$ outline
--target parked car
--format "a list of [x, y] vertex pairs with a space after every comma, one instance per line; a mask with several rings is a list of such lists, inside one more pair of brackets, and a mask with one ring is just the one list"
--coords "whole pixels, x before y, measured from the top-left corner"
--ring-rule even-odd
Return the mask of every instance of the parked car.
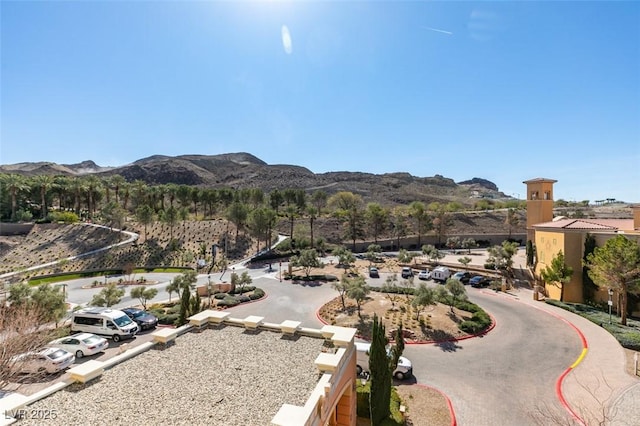
[[491, 282], [491, 279], [487, 277], [479, 275], [475, 275], [477, 276], [473, 276], [469, 281], [469, 284], [473, 287], [480, 288], [489, 286]]
[[90, 333], [80, 333], [57, 339], [52, 341], [47, 344], [48, 347], [55, 347], [63, 349], [75, 355], [76, 358], [93, 355], [100, 352], [104, 352], [109, 345], [107, 339], [98, 336]]
[[459, 281], [463, 283], [464, 284], [468, 284], [471, 277], [471, 274], [468, 272], [456, 272], [451, 278]]
[[401, 271], [401, 277], [405, 279], [408, 278], [413, 277], [413, 270], [409, 267], [403, 267]]
[[140, 327], [141, 330], [156, 328], [159, 319], [155, 316], [143, 310], [136, 308], [126, 308], [121, 310]]
[[24, 353], [11, 357], [8, 363], [8, 368], [17, 372], [26, 373], [48, 373], [52, 374], [63, 370], [75, 362], [75, 357], [72, 353], [60, 348], [51, 348], [47, 347], [37, 351], [32, 351]]
[[424, 269], [419, 272], [417, 276], [419, 280], [428, 280], [431, 278], [431, 274], [429, 270], [428, 269]]
[[370, 267], [369, 270], [369, 276], [372, 278], [379, 278], [379, 272], [377, 268], [378, 267]]

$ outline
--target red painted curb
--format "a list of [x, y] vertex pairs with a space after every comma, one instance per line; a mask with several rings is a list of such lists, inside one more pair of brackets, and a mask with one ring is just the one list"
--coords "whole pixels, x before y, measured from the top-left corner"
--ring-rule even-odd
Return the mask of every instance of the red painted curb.
[[431, 386], [418, 383], [416, 383], [416, 386], [422, 387], [434, 390], [441, 394], [445, 399], [450, 412], [451, 420], [451, 426], [457, 426], [457, 422], [454, 409], [453, 408], [452, 402], [448, 396], [442, 391], [436, 388]]
[[[563, 382], [566, 376], [574, 369], [575, 362], [565, 370], [559, 377], [556, 382], [556, 394], [561, 404], [572, 417], [576, 421], [583, 426], [588, 425], [569, 405], [564, 396], [562, 389]], [[529, 305], [552, 316], [568, 325], [576, 331], [582, 343], [583, 351], [588, 349], [588, 344], [586, 338], [580, 329], [568, 320], [559, 315], [536, 306]]]

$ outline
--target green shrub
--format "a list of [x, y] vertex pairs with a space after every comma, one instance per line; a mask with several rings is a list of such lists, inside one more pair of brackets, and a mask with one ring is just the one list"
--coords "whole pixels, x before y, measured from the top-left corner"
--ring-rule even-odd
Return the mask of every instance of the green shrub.
[[218, 301], [217, 304], [219, 306], [223, 306], [230, 307], [235, 306], [239, 304], [239, 302], [236, 297], [228, 295], [228, 296], [223, 299]]
[[478, 332], [482, 329], [481, 325], [475, 322], [470, 320], [467, 320], [462, 322], [459, 326], [460, 329], [465, 332], [470, 334]]
[[627, 326], [622, 326], [616, 316], [613, 323], [609, 325], [609, 315], [607, 311], [602, 309], [598, 306], [592, 306], [585, 304], [567, 303], [547, 298], [546, 303], [556, 306], [583, 317], [607, 330], [613, 336], [617, 339], [621, 346], [634, 350], [640, 350], [640, 322], [632, 319], [627, 320]]
[[221, 300], [228, 296], [228, 294], [226, 293], [216, 293], [215, 295], [214, 293], [214, 298], [218, 300]]
[[159, 324], [168, 325], [173, 325], [177, 321], [179, 317], [179, 313], [173, 313], [169, 314], [165, 313], [158, 313], [160, 314], [156, 315], [158, 318], [158, 322]]
[[248, 296], [251, 300], [256, 300], [261, 298], [264, 297], [265, 293], [262, 289], [258, 288], [253, 292], [253, 293]]
[[172, 306], [167, 309], [167, 312], [171, 314], [178, 313], [180, 312], [180, 305], [176, 304], [177, 305]]
[[482, 309], [477, 305], [468, 301], [458, 301], [455, 305], [455, 307], [461, 310], [466, 311], [471, 313], [475, 313]]
[[251, 300], [249, 296], [243, 294], [235, 297], [238, 302], [241, 303], [249, 302]]
[[[357, 417], [370, 418], [369, 396], [370, 394], [370, 381], [368, 381], [363, 385], [358, 379], [357, 384]], [[400, 426], [405, 424], [402, 413], [400, 411], [401, 400], [395, 387], [391, 387], [391, 394], [390, 409], [391, 413], [390, 418], [386, 419], [381, 423], [385, 426]]]

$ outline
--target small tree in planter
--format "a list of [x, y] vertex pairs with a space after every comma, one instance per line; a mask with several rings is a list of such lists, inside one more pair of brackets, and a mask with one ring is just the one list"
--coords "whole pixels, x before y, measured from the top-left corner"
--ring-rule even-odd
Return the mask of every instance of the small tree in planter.
[[295, 256], [291, 257], [290, 262], [293, 266], [302, 267], [304, 271], [306, 278], [309, 279], [311, 268], [323, 268], [324, 264], [321, 262], [317, 256], [317, 253], [315, 249], [308, 249], [301, 252], [299, 256]]
[[130, 296], [133, 298], [137, 298], [140, 302], [144, 310], [148, 309], [147, 308], [147, 302], [152, 299], [158, 294], [158, 290], [154, 288], [147, 288], [146, 286], [142, 286], [131, 289]]
[[96, 306], [103, 306], [110, 307], [120, 302], [122, 298], [125, 294], [125, 290], [117, 287], [116, 283], [108, 283], [98, 294], [94, 295], [89, 305]]

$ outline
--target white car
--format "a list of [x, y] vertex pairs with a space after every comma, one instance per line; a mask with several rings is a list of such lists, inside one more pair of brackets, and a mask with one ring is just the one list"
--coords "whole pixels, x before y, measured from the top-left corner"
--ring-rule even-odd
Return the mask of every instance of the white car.
[[40, 350], [23, 353], [15, 356], [11, 358], [8, 365], [10, 369], [24, 373], [56, 373], [63, 370], [75, 362], [75, 357], [72, 353], [60, 348], [51, 348], [47, 347]]
[[428, 271], [430, 270], [424, 269], [426, 270], [421, 270], [418, 274], [418, 279], [423, 280], [429, 280], [431, 276], [431, 273]]
[[76, 358], [81, 358], [85, 356], [89, 356], [106, 350], [109, 344], [106, 339], [90, 333], [80, 333], [57, 339], [52, 341], [47, 344], [48, 347], [54, 347], [61, 348], [75, 355]]

